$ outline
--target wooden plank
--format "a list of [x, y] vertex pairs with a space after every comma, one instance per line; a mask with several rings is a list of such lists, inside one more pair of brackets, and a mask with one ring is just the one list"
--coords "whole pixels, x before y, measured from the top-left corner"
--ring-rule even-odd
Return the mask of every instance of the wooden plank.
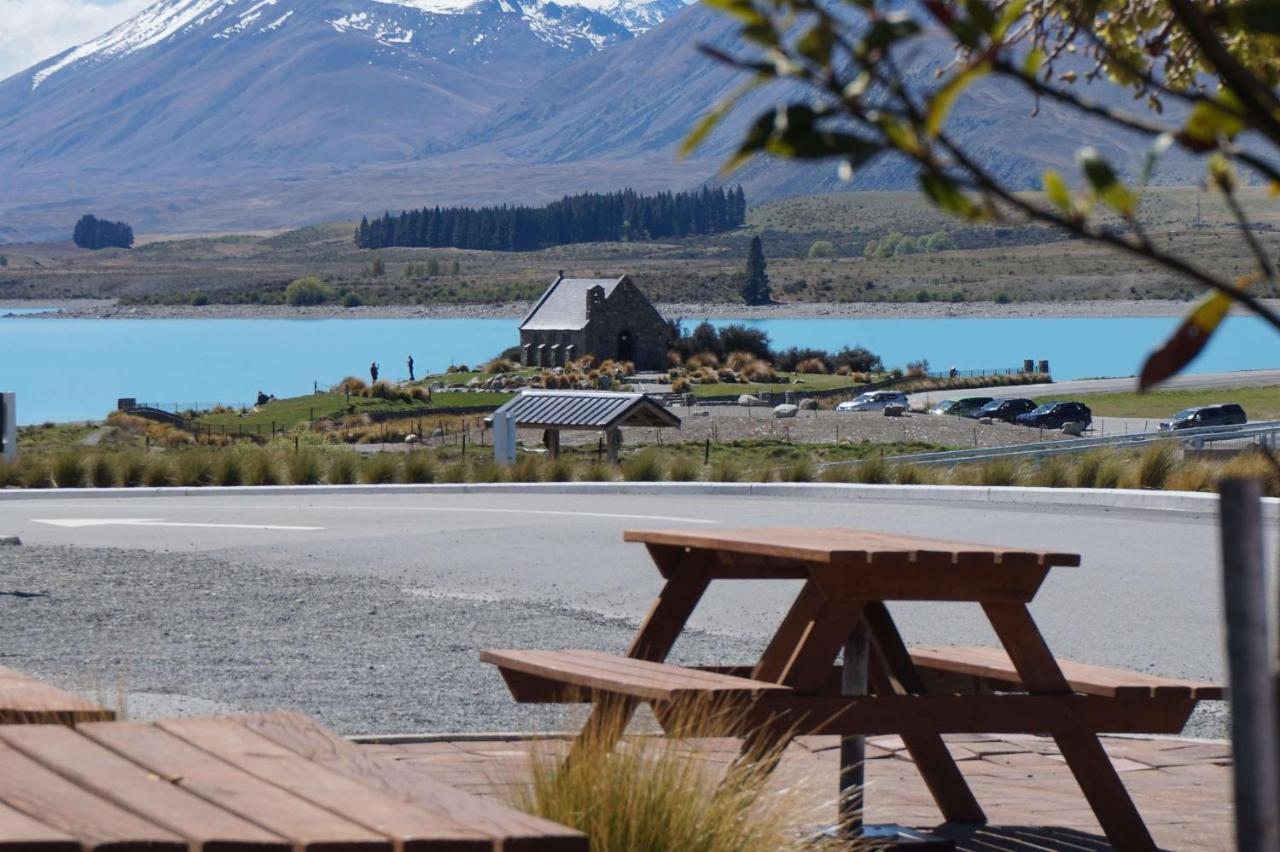
[[115, 722], [84, 725], [77, 729], [90, 738], [139, 765], [170, 780], [183, 789], [287, 839], [298, 849], [351, 852], [378, 852], [391, 849], [392, 845], [386, 837], [257, 778], [153, 725]]
[[212, 852], [286, 852], [291, 847], [285, 840], [182, 789], [167, 778], [145, 769], [73, 730], [62, 726], [21, 725], [0, 728], [0, 741], [84, 788]]
[[54, 829], [0, 802], [0, 850], [7, 852], [17, 852], [22, 849], [26, 852], [81, 852], [81, 844], [68, 834]]
[[816, 564], [811, 568], [810, 577], [822, 585], [830, 597], [841, 600], [929, 601], [1024, 603], [1032, 601], [1050, 569], [1045, 566], [1020, 567], [1003, 563], [992, 563], [958, 570], [953, 567], [903, 561], [898, 564], [876, 564], [851, 568], [840, 565]]
[[[0, 803], [52, 829], [78, 839], [85, 850], [107, 850], [161, 852], [184, 852], [189, 845], [171, 832], [88, 791], [8, 746], [0, 744]], [[24, 848], [19, 845], [8, 847], [13, 850]]]
[[[1220, 686], [1058, 659], [1057, 662], [1072, 690], [1084, 694], [1106, 696], [1129, 695], [1135, 697], [1150, 696], [1199, 700], [1224, 700], [1226, 690]], [[1001, 648], [977, 646], [948, 647], [940, 646], [916, 646], [911, 649], [911, 657], [917, 666], [936, 670], [976, 676], [1020, 686], [1022, 681], [1007, 653]]]
[[297, 796], [400, 843], [406, 852], [447, 849], [456, 852], [478, 852], [495, 849], [496, 838], [461, 823], [440, 812], [430, 812], [315, 763], [229, 719], [184, 719], [159, 722], [158, 727], [254, 776], [280, 787]]
[[[953, 757], [938, 733], [904, 733], [903, 741], [945, 819], [951, 822], [968, 823], [986, 823], [986, 816]], [[883, 696], [901, 694], [921, 696], [927, 692], [888, 609], [882, 602], [875, 601], [865, 605], [864, 614], [874, 649], [871, 671], [872, 684], [876, 693]]]
[[115, 714], [94, 702], [55, 687], [37, 679], [11, 669], [0, 667], [0, 724], [73, 724], [78, 722], [103, 721], [113, 719]]
[[648, 551], [667, 582], [646, 617], [628, 651], [629, 657], [663, 663], [709, 585], [705, 554], [691, 555], [680, 549], [651, 546]]
[[759, 662], [750, 676], [755, 679], [773, 682], [780, 682], [799, 644], [821, 616], [827, 604], [826, 596], [813, 581], [807, 580], [796, 597], [778, 629], [772, 637]]
[[445, 813], [455, 820], [501, 838], [503, 852], [589, 852], [586, 836], [569, 828], [457, 790], [431, 778], [410, 766], [375, 756], [304, 716], [284, 712], [234, 717], [242, 724], [272, 741], [332, 770], [408, 802], [420, 805], [433, 812]]
[[776, 684], [734, 677], [590, 651], [484, 650], [480, 660], [500, 667], [558, 681], [587, 690], [606, 692], [647, 700], [669, 701], [684, 700], [702, 695], [716, 697], [751, 696], [765, 691], [790, 690]]
[[[1156, 846], [1137, 809], [1094, 733], [1055, 733], [1055, 741], [1110, 841], [1120, 852], [1155, 850]], [[1019, 605], [984, 604], [984, 611], [1017, 669], [1023, 683], [1032, 694], [1070, 694], [1071, 688], [1025, 606]], [[1154, 706], [1152, 702], [1125, 702]]]
[[631, 530], [624, 533], [624, 541], [705, 550], [743, 553], [820, 563], [851, 565], [906, 561], [923, 564], [960, 565], [1002, 561], [1008, 565], [1073, 566], [1080, 564], [1079, 554], [992, 546], [850, 529], [757, 528], [728, 530], [718, 528], [703, 530]]

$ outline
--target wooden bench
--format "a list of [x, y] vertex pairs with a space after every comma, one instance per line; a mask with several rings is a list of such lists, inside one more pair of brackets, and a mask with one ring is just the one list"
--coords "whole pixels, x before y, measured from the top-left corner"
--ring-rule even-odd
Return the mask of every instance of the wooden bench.
[[[1058, 659], [1058, 663], [1071, 689], [1080, 694], [1113, 698], [1166, 699], [1183, 701], [1224, 700], [1226, 691], [1220, 686]], [[911, 659], [926, 677], [936, 678], [935, 683], [969, 687], [978, 692], [1023, 687], [1022, 680], [1006, 651], [1000, 648], [981, 646], [948, 647], [932, 646], [915, 646], [910, 649]]]
[[267, 852], [429, 852], [588, 852], [588, 839], [581, 833], [451, 788], [397, 762], [379, 758], [296, 713], [176, 720], [151, 723], [104, 722], [76, 726], [0, 725], [0, 852], [73, 849], [119, 852], [229, 852], [233, 850]]
[[72, 725], [83, 722], [106, 721], [114, 718], [114, 713], [88, 700], [11, 669], [0, 667], [0, 724], [65, 724]]

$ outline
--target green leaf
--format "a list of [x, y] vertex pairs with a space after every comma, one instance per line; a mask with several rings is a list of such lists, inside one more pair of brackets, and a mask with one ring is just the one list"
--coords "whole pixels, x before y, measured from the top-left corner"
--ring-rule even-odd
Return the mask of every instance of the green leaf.
[[964, 5], [973, 23], [984, 33], [990, 34], [996, 29], [997, 18], [990, 8], [981, 0], [965, 0]]
[[835, 43], [836, 37], [830, 23], [825, 20], [820, 20], [797, 41], [795, 48], [799, 53], [818, 65], [826, 67], [830, 62], [831, 53]]
[[1146, 359], [1139, 377], [1139, 389], [1146, 391], [1181, 371], [1202, 351], [1230, 311], [1233, 300], [1222, 292], [1215, 292], [1203, 298], [1167, 340]]
[[955, 181], [936, 171], [928, 171], [921, 174], [919, 179], [923, 190], [938, 208], [970, 221], [977, 221], [987, 218], [986, 212], [963, 193]]
[[855, 49], [855, 53], [861, 58], [865, 58], [874, 53], [880, 52], [897, 42], [915, 36], [921, 32], [921, 27], [915, 20], [903, 17], [886, 17], [875, 20]]
[[1022, 69], [1025, 76], [1032, 78], [1036, 76], [1047, 58], [1045, 51], [1039, 47], [1035, 47], [1028, 53], [1023, 62]]
[[1029, 0], [1011, 0], [1002, 11], [992, 33], [993, 40], [1001, 41], [1012, 26], [1021, 18]]
[[1047, 198], [1057, 207], [1065, 213], [1071, 213], [1073, 205], [1071, 194], [1063, 178], [1056, 170], [1047, 169], [1042, 176], [1042, 186]]
[[1210, 19], [1231, 31], [1259, 35], [1280, 36], [1280, 13], [1274, 0], [1244, 0], [1230, 5], [1222, 5], [1209, 13]]
[[1238, 116], [1239, 110], [1234, 110], [1229, 98], [1219, 96], [1223, 99], [1219, 102], [1208, 100], [1199, 101], [1193, 108], [1184, 127], [1184, 134], [1194, 140], [1208, 145], [1215, 143], [1220, 136], [1232, 140], [1245, 129], [1245, 124]]
[[1077, 157], [1085, 177], [1096, 196], [1117, 212], [1126, 217], [1132, 216], [1136, 212], [1138, 201], [1137, 196], [1120, 182], [1110, 164], [1094, 148], [1085, 148], [1080, 150]]
[[990, 72], [991, 66], [989, 62], [984, 61], [969, 67], [951, 77], [935, 92], [928, 104], [926, 120], [926, 132], [930, 138], [936, 137], [940, 131], [952, 106], [962, 91], [978, 79]]
[[706, 5], [724, 12], [743, 21], [748, 24], [759, 24], [767, 21], [764, 14], [749, 0], [703, 0]]

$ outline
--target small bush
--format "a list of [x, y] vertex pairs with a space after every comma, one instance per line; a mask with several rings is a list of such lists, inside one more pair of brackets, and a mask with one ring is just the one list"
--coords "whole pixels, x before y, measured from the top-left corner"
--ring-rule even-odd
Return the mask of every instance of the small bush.
[[1149, 445], [1143, 452], [1138, 463], [1138, 483], [1141, 488], [1150, 489], [1163, 489], [1177, 461], [1178, 454], [1176, 446], [1171, 442], [1162, 441]]
[[142, 454], [130, 452], [117, 457], [117, 467], [120, 485], [127, 488], [134, 488], [139, 487], [144, 483], [148, 464], [148, 458]]
[[677, 394], [682, 394], [690, 392], [692, 386], [690, 380], [685, 377], [681, 377], [672, 381], [671, 386], [671, 392]]
[[326, 478], [329, 484], [338, 485], [345, 485], [354, 484], [357, 480], [357, 459], [354, 453], [350, 451], [341, 451], [333, 455], [330, 460]]
[[80, 489], [86, 486], [88, 478], [88, 473], [82, 457], [77, 450], [67, 450], [57, 454], [52, 461], [51, 470], [52, 478], [56, 487], [64, 489]]
[[485, 365], [483, 372], [490, 375], [504, 374], [519, 370], [521, 366], [513, 361], [500, 357], [492, 360]]
[[1072, 481], [1072, 472], [1068, 463], [1059, 456], [1050, 456], [1041, 460], [1032, 478], [1033, 484], [1038, 487], [1059, 488], [1071, 487]]
[[876, 455], [863, 461], [856, 467], [855, 476], [855, 481], [865, 484], [888, 484], [891, 480], [889, 466], [881, 456]]
[[289, 455], [285, 466], [289, 484], [297, 485], [315, 485], [321, 482], [323, 471], [321, 460], [317, 452], [313, 450], [302, 450]]
[[384, 453], [379, 453], [366, 458], [361, 469], [361, 481], [365, 484], [377, 485], [382, 484], [391, 484], [397, 482], [399, 477], [399, 464], [394, 454]]
[[403, 467], [403, 480], [408, 483], [419, 484], [429, 484], [435, 481], [437, 473], [434, 460], [429, 453], [420, 451], [411, 451], [404, 454]]
[[162, 456], [151, 456], [148, 460], [143, 474], [142, 483], [145, 487], [155, 488], [172, 487], [175, 483], [175, 478], [172, 466], [168, 460]]
[[701, 465], [691, 457], [682, 455], [674, 458], [668, 468], [668, 478], [674, 482], [682, 482], [697, 481], [700, 477], [700, 471]]
[[[118, 482], [118, 473], [116, 465], [111, 457], [104, 453], [97, 453], [91, 459], [88, 466], [89, 484], [95, 488], [111, 488], [116, 486]], [[0, 480], [0, 487], [5, 484]]]
[[651, 449], [645, 449], [622, 461], [621, 469], [624, 480], [631, 482], [652, 482], [663, 481], [663, 467], [657, 452]]
[[796, 366], [796, 372], [803, 374], [826, 374], [829, 372], [827, 364], [821, 358], [810, 358], [799, 362]]
[[174, 466], [174, 478], [177, 485], [185, 487], [207, 487], [215, 482], [215, 471], [212, 459], [204, 452], [184, 452], [179, 455]]
[[285, 301], [291, 306], [311, 306], [324, 304], [331, 296], [330, 290], [320, 278], [310, 277], [303, 277], [295, 280], [289, 284], [285, 291]]
[[823, 240], [817, 240], [811, 244], [808, 254], [811, 259], [821, 259], [834, 257], [837, 251], [831, 242]]
[[712, 463], [708, 481], [719, 482], [736, 482], [741, 481], [743, 474], [742, 467], [735, 461], [729, 458], [718, 458]]
[[367, 389], [367, 383], [358, 377], [348, 376], [332, 388], [333, 393], [343, 393], [358, 394]]
[[349, 292], [344, 294], [341, 300], [341, 303], [344, 308], [350, 309], [360, 307], [363, 305], [363, 301], [359, 295], [353, 292]]
[[245, 484], [252, 486], [273, 486], [281, 484], [281, 476], [276, 463], [276, 459], [273, 454], [267, 451], [260, 450], [253, 453], [250, 457], [244, 471]]
[[214, 482], [220, 487], [237, 487], [244, 484], [244, 478], [241, 458], [239, 452], [221, 452], [218, 457], [214, 472]]

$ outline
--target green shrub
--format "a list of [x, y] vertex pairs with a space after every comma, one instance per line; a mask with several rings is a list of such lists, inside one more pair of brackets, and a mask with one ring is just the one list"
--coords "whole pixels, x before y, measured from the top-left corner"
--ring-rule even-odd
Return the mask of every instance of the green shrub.
[[683, 482], [696, 481], [700, 478], [701, 466], [695, 459], [684, 455], [673, 458], [668, 469], [668, 478], [674, 482]]
[[[116, 486], [118, 482], [118, 476], [117, 467], [112, 458], [108, 454], [100, 452], [93, 455], [89, 462], [88, 469], [88, 480], [90, 485], [95, 488], [111, 488]], [[3, 482], [0, 482], [0, 487], [3, 487]]]
[[718, 458], [712, 462], [711, 469], [709, 473], [709, 481], [718, 482], [739, 482], [743, 476], [742, 466], [731, 458]]
[[862, 461], [856, 468], [854, 476], [857, 482], [865, 484], [888, 484], [891, 480], [889, 467], [882, 456], [876, 455]]
[[374, 485], [396, 483], [399, 478], [399, 466], [398, 461], [394, 454], [386, 453], [379, 453], [366, 458], [362, 466], [361, 479], [363, 483]]
[[621, 470], [624, 480], [631, 482], [656, 482], [663, 480], [663, 468], [657, 452], [651, 449], [645, 449], [621, 461]]
[[149, 456], [143, 475], [142, 483], [147, 487], [155, 488], [172, 487], [175, 483], [173, 468], [168, 459], [158, 455]]
[[289, 483], [295, 485], [315, 485], [321, 482], [323, 475], [323, 468], [321, 459], [315, 450], [301, 450], [293, 453], [287, 458], [286, 469]]
[[1178, 459], [1178, 451], [1176, 445], [1172, 442], [1160, 441], [1145, 448], [1140, 458], [1138, 466], [1138, 484], [1142, 489], [1163, 489]]
[[318, 278], [312, 277], [304, 277], [295, 280], [288, 285], [285, 292], [285, 300], [291, 306], [311, 306], [324, 304], [330, 298], [331, 294], [326, 284]]
[[218, 486], [227, 487], [243, 486], [244, 478], [240, 453], [224, 451], [219, 454], [214, 474], [214, 481]]
[[810, 258], [815, 259], [830, 258], [836, 256], [836, 250], [834, 246], [831, 242], [824, 240], [817, 240], [811, 244], [808, 254]]
[[54, 458], [51, 465], [51, 475], [56, 487], [64, 489], [78, 489], [86, 487], [88, 475], [84, 460], [79, 451], [75, 450], [65, 450], [57, 454]]
[[329, 463], [327, 474], [327, 480], [329, 484], [338, 485], [345, 485], [354, 484], [357, 479], [357, 460], [355, 454], [349, 451], [341, 451], [332, 456]]
[[406, 483], [425, 484], [433, 483], [436, 478], [436, 468], [434, 460], [430, 454], [424, 451], [411, 451], [404, 454], [403, 467], [403, 478]]
[[341, 301], [342, 306], [349, 309], [359, 307], [363, 305], [363, 302], [359, 295], [353, 292], [349, 292], [344, 294]]
[[251, 486], [272, 486], [281, 484], [281, 476], [276, 463], [276, 458], [270, 451], [258, 450], [250, 456], [244, 471], [245, 484]]
[[176, 484], [185, 487], [207, 487], [215, 482], [215, 468], [212, 459], [203, 452], [188, 451], [179, 454], [174, 466], [175, 470], [174, 476]]
[[1072, 481], [1072, 472], [1069, 464], [1062, 458], [1058, 456], [1052, 456], [1041, 459], [1032, 479], [1033, 484], [1040, 487], [1059, 488], [1071, 487]]
[[117, 467], [119, 478], [119, 482], [123, 487], [132, 488], [140, 487], [145, 481], [148, 464], [148, 458], [144, 455], [134, 452], [130, 452], [120, 455], [117, 459]]

